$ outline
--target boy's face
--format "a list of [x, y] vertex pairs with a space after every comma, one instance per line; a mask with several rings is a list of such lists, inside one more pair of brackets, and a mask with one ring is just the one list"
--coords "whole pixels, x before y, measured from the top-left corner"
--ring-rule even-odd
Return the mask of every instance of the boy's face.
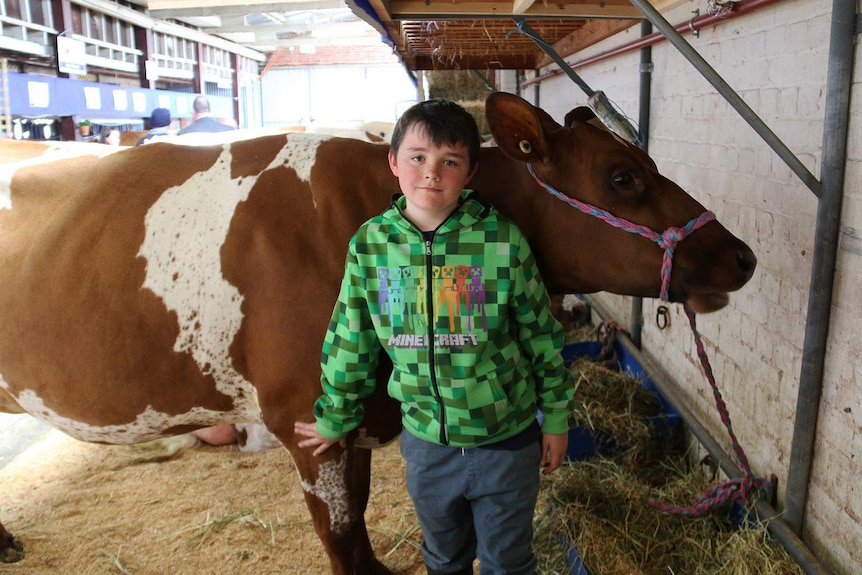
[[460, 194], [475, 172], [475, 168], [470, 171], [469, 152], [466, 146], [445, 144], [439, 147], [433, 143], [423, 126], [415, 124], [406, 131], [396, 157], [390, 149], [389, 156], [389, 163], [392, 173], [398, 178], [400, 187], [407, 200], [406, 216], [423, 231], [432, 231], [456, 209]]

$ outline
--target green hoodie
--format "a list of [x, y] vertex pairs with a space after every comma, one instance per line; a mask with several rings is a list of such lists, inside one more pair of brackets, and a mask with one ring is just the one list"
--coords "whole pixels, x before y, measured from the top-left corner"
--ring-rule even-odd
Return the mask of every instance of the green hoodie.
[[318, 432], [329, 439], [340, 439], [361, 423], [364, 413], [361, 399], [372, 394], [380, 350], [385, 350], [392, 359], [393, 369], [387, 392], [401, 403], [402, 425], [416, 436], [435, 443], [461, 447], [476, 447], [504, 440], [526, 429], [542, 410], [542, 432], [554, 434], [566, 433], [573, 394], [572, 377], [559, 353], [563, 342], [563, 330], [550, 311], [549, 300], [527, 240], [515, 225], [466, 189], [455, 212], [432, 234], [423, 235], [403, 214], [406, 199], [399, 195], [385, 212], [362, 225], [349, 244], [342, 284], [325, 339], [321, 357], [323, 393], [314, 406]]

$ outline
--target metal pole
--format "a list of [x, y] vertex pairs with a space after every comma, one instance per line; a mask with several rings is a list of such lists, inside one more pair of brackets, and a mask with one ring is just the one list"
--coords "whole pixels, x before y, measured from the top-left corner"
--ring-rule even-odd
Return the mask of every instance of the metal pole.
[[823, 369], [832, 300], [834, 271], [837, 254], [845, 170], [849, 117], [849, 105], [853, 68], [854, 36], [856, 0], [833, 0], [833, 4], [826, 89], [824, 131], [821, 175], [822, 191], [818, 204], [817, 219], [801, 371], [785, 501], [785, 519], [797, 534], [802, 533], [822, 386]]
[[646, 0], [631, 0], [632, 4], [640, 10], [648, 20], [653, 23], [694, 67], [700, 72], [763, 139], [815, 195], [819, 197], [821, 193], [821, 184], [792, 152], [748, 105], [658, 11]]
[[588, 97], [592, 97], [595, 93], [586, 82], [577, 75], [574, 71], [554, 49], [554, 48], [542, 39], [527, 23], [523, 17], [518, 17], [514, 19], [520, 31], [529, 37], [559, 66], [562, 71], [568, 75], [570, 79], [576, 83]]
[[477, 76], [489, 90], [493, 91], [495, 88], [493, 84], [491, 83], [486, 75], [477, 70], [472, 70], [473, 74]]
[[[537, 83], [534, 87], [534, 94], [535, 106], [538, 107], [540, 106], [540, 87]], [[537, 69], [533, 71], [535, 72], [533, 73], [538, 74], [539, 70]]]
[[[651, 53], [651, 46], [645, 46], [640, 51], [640, 76], [639, 95], [638, 142], [642, 150], [648, 155], [649, 122], [651, 95], [651, 76], [653, 68]], [[639, 349], [641, 345], [642, 328], [644, 323], [643, 316], [643, 297], [632, 297], [631, 314], [629, 332], [633, 342]], [[648, 36], [652, 33], [652, 24], [644, 19], [641, 23], [641, 38]]]

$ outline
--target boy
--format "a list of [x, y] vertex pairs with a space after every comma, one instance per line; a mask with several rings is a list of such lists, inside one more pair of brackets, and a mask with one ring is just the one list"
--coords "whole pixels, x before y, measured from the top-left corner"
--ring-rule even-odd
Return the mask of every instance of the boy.
[[[428, 574], [473, 574], [472, 563], [478, 556], [483, 574], [535, 574], [536, 560], [532, 550], [532, 520], [539, 487], [539, 465], [548, 473], [563, 465], [574, 385], [560, 355], [562, 328], [550, 312], [549, 301], [527, 241], [517, 227], [464, 187], [476, 172], [480, 141], [474, 118], [458, 105], [441, 99], [418, 103], [403, 114], [395, 128], [388, 157], [391, 170], [398, 180], [402, 192], [385, 212], [362, 225], [350, 242], [342, 287], [322, 349], [322, 395], [313, 406], [317, 424], [296, 422], [295, 432], [306, 437], [298, 446], [314, 448], [317, 456], [359, 425], [363, 416], [361, 400], [372, 392], [379, 349], [385, 349], [395, 365], [387, 387], [390, 395], [401, 402], [402, 423], [401, 450], [406, 462], [407, 485], [423, 534], [422, 550]], [[544, 412], [541, 427], [537, 421], [537, 408]]]

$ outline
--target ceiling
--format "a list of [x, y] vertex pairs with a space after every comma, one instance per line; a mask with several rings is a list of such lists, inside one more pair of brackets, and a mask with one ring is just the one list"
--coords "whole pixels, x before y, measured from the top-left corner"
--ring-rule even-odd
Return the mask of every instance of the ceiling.
[[[398, 52], [405, 65], [412, 70], [450, 70], [533, 69], [547, 64], [551, 61], [535, 41], [518, 29], [518, 18], [527, 23], [522, 31], [530, 31], [565, 57], [636, 23], [643, 16], [628, 0], [350, 0], [299, 0], [280, 2], [257, 0], [144, 0], [151, 17], [183, 21], [204, 31], [263, 52], [272, 52], [279, 48], [318, 44], [352, 45], [385, 42]], [[654, 0], [653, 4], [660, 9], [658, 1], [667, 4], [674, 0]]]

